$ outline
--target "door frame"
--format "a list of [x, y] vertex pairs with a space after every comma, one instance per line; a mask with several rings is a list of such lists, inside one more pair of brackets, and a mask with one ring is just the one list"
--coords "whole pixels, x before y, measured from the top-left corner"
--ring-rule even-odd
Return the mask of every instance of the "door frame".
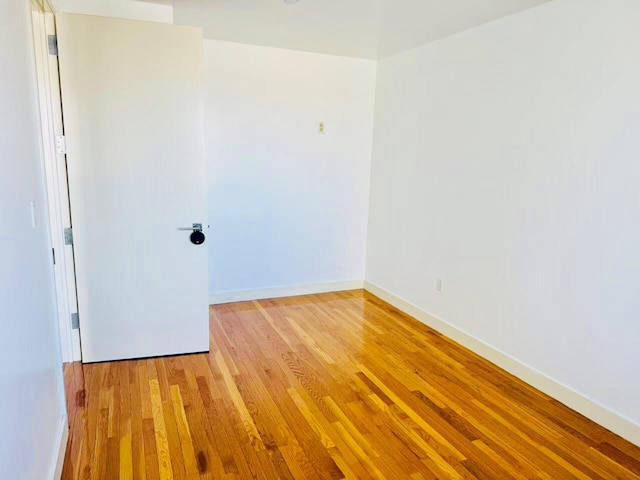
[[64, 136], [64, 129], [57, 55], [51, 53], [49, 39], [56, 36], [55, 18], [54, 11], [48, 0], [31, 0], [31, 7], [34, 54], [36, 68], [38, 97], [46, 189], [49, 226], [51, 238], [56, 301], [62, 360], [65, 363], [81, 360], [81, 350], [79, 328], [73, 328], [73, 314], [78, 314], [75, 268], [73, 246], [65, 243], [65, 229], [71, 229], [71, 221]]

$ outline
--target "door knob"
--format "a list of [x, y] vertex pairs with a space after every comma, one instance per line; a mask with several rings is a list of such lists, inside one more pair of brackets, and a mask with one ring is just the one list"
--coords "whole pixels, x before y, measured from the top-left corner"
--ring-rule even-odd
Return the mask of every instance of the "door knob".
[[190, 238], [191, 242], [195, 245], [200, 245], [204, 243], [206, 238], [204, 233], [201, 231], [194, 231], [190, 236]]
[[203, 232], [203, 224], [199, 223], [195, 223], [190, 227], [182, 227], [177, 230], [184, 231], [192, 231], [190, 238], [191, 242], [195, 245], [200, 245], [205, 242], [206, 238]]

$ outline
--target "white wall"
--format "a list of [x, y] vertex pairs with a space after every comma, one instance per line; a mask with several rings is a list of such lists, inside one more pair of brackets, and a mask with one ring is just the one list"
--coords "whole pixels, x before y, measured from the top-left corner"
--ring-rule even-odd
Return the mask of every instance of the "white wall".
[[[210, 291], [216, 299], [228, 299], [231, 292], [359, 280], [364, 279], [376, 63], [372, 61], [207, 40], [205, 44], [205, 94], [206, 134], [209, 176], [209, 205]], [[319, 134], [319, 121], [325, 121], [326, 133]]]
[[[640, 4], [635, 0], [557, 0], [548, 4], [383, 60], [379, 62], [367, 266], [367, 280], [572, 389], [627, 421], [626, 435], [640, 442], [640, 61]], [[445, 293], [436, 292], [436, 277], [446, 279]]]
[[173, 6], [134, 0], [52, 0], [55, 12], [92, 15], [137, 20], [165, 23], [173, 23]]
[[[0, 57], [2, 61], [0, 78], [0, 323], [2, 330], [0, 337], [0, 470], [2, 478], [21, 480], [42, 480], [51, 478], [62, 432], [64, 410], [62, 368], [54, 302], [50, 243], [48, 235], [39, 133], [37, 121], [35, 74], [27, 2], [11, 0], [0, 3]], [[32, 228], [30, 201], [35, 202], [37, 210], [36, 229]]]

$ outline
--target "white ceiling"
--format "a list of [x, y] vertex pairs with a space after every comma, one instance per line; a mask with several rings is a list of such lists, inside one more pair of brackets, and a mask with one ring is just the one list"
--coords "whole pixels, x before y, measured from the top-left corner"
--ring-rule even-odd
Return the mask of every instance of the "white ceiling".
[[541, 4], [550, 0], [300, 0], [298, 4], [285, 4], [283, 0], [145, 0], [157, 3], [174, 3], [174, 23], [203, 27], [206, 38], [354, 57], [377, 58], [396, 53]]

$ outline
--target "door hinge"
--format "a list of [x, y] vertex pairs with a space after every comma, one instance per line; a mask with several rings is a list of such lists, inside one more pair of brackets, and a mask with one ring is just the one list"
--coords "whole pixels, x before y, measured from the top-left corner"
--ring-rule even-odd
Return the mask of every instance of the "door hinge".
[[51, 34], [49, 35], [48, 36], [48, 44], [49, 54], [54, 56], [58, 56], [58, 47], [57, 36], [52, 34]]
[[64, 235], [65, 245], [71, 245], [71, 247], [74, 243], [73, 238], [73, 233], [72, 228], [65, 228], [64, 231]]
[[59, 154], [66, 154], [67, 152], [66, 141], [66, 137], [63, 135], [57, 135], [56, 138], [56, 152]]
[[56, 265], [56, 261], [55, 250], [56, 249], [52, 248], [52, 254], [53, 260], [53, 264]]
[[53, 55], [58, 56], [58, 37], [55, 35], [49, 35], [47, 38], [49, 45], [49, 55]]
[[79, 314], [77, 313], [72, 313], [71, 315], [71, 319], [72, 329], [74, 330], [78, 330], [79, 328]]

